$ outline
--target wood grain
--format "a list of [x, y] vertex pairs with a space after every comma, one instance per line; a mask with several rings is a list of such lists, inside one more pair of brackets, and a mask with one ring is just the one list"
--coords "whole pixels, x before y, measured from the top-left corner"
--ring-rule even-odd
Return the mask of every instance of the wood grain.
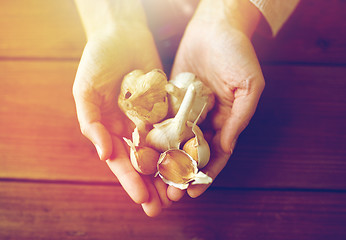
[[79, 59], [81, 55], [85, 40], [84, 32], [75, 6], [73, 0], [61, 0], [57, 1], [51, 0], [33, 0], [29, 1], [17, 0], [6, 0], [1, 1], [0, 16], [0, 58], [68, 58]]
[[[215, 182], [215, 186], [232, 187], [342, 189], [346, 189], [346, 152], [345, 148], [346, 138], [346, 83], [344, 79], [346, 68], [338, 67], [264, 66], [264, 73], [267, 83], [267, 87], [264, 92], [256, 113], [248, 128], [240, 136], [236, 150], [228, 165]], [[98, 160], [94, 147], [81, 135], [77, 121], [71, 90], [74, 76], [77, 66], [76, 62], [6, 61], [0, 63], [1, 80], [0, 101], [0, 178], [14, 178], [80, 181], [111, 182], [116, 180], [104, 163]]]
[[[1, 1], [0, 16], [0, 58], [66, 58], [79, 59], [85, 43], [85, 37], [76, 8], [72, 0], [35, 0], [31, 1], [13, 0]], [[294, 13], [276, 37], [271, 39], [268, 35], [256, 34], [254, 38], [254, 45], [261, 61], [270, 62], [280, 62], [338, 64], [346, 64], [346, 15], [346, 2], [341, 0], [326, 1], [322, 0], [302, 0]], [[173, 26], [174, 31], [179, 31], [164, 38], [156, 36], [158, 47], [165, 63], [170, 63], [174, 57], [174, 51], [178, 46], [177, 42], [182, 34], [183, 28], [186, 22], [178, 19], [174, 22], [180, 26]], [[164, 20], [168, 17], [162, 13], [157, 16], [150, 16], [149, 21], [156, 21], [149, 24], [156, 27], [160, 19]], [[153, 29], [155, 34], [160, 30]]]
[[159, 217], [151, 219], [145, 216], [141, 211], [140, 206], [133, 204], [120, 187], [96, 185], [50, 184], [44, 183], [0, 182], [0, 239], [7, 239], [112, 239], [174, 239], [178, 240], [197, 239], [274, 239], [279, 240], [290, 239], [309, 239], [320, 240], [325, 239], [342, 240], [346, 235], [346, 193], [314, 192], [249, 191], [234, 191], [214, 190], [197, 199], [190, 199], [186, 198], [167, 209]]
[[[139, 206], [132, 202], [103, 161], [99, 161], [94, 147], [79, 131], [72, 94], [72, 85], [85, 41], [84, 33], [73, 0], [2, 0], [0, 11], [0, 239], [12, 240], [99, 239], [125, 239], [222, 240], [226, 239], [239, 240], [323, 240], [327, 239], [346, 240], [346, 67], [346, 2], [342, 0], [301, 0], [300, 5], [275, 39], [259, 34], [254, 36], [254, 46], [262, 64], [266, 87], [256, 112], [250, 124], [239, 137], [236, 149], [228, 164], [206, 193], [196, 199], [185, 197], [156, 218], [148, 218]], [[182, 32], [163, 37], [155, 36], [165, 65], [169, 69], [174, 56], [171, 51], [178, 46], [177, 42]], [[171, 18], [162, 12], [157, 16], [150, 16], [149, 21], [158, 21], [160, 17]], [[152, 27], [162, 27], [162, 22], [150, 22]], [[186, 24], [183, 19], [179, 19], [179, 24]]]
[[77, 66], [77, 62], [15, 61], [0, 62], [1, 81], [2, 85], [0, 89], [0, 153], [1, 177], [10, 178], [51, 179], [86, 180], [109, 181], [113, 180], [113, 176], [107, 168], [105, 163], [97, 160], [96, 151], [91, 143], [81, 135], [77, 121], [76, 112], [72, 95], [72, 86]]
[[261, 61], [270, 62], [283, 62], [306, 63], [325, 64], [329, 65], [334, 64], [346, 65], [346, 14], [346, 2], [342, 0], [333, 0], [329, 1], [319, 0], [301, 0], [295, 11], [275, 38], [269, 38], [268, 35], [259, 34], [255, 35], [253, 40], [256, 51]]
[[346, 170], [346, 94], [346, 83], [345, 78], [346, 68], [329, 67], [286, 66], [264, 66], [264, 74], [266, 81], [266, 88], [263, 94], [256, 112], [248, 127], [240, 136], [236, 150], [228, 165], [219, 178], [219, 182], [235, 182], [241, 186], [287, 187], [341, 189], [345, 189], [346, 185], [345, 173], [340, 173]]

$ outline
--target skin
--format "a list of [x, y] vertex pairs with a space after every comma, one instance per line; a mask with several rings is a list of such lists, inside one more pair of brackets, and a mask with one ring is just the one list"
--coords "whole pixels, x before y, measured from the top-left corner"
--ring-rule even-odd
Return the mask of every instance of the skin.
[[[172, 72], [173, 76], [181, 72], [193, 72], [212, 89], [217, 99], [215, 109], [211, 114], [213, 127], [215, 132], [211, 145], [211, 159], [209, 164], [202, 170], [214, 179], [225, 166], [233, 151], [238, 137], [248, 124], [256, 109], [261, 94], [264, 88], [264, 80], [259, 63], [250, 40], [253, 33], [260, 19], [260, 12], [248, 1], [218, 1], [206, 0], [201, 2], [186, 30], [177, 53]], [[199, 197], [209, 186], [207, 185], [196, 185], [188, 187], [187, 193], [192, 197]], [[171, 200], [176, 201], [180, 199], [184, 193], [169, 186], [168, 195]]]
[[[81, 131], [95, 146], [101, 160], [105, 160], [125, 190], [135, 203], [142, 204], [143, 209], [148, 216], [157, 216], [163, 208], [169, 206], [171, 202], [166, 195], [167, 187], [160, 179], [139, 175], [132, 166], [129, 159], [128, 149], [121, 137], [128, 136], [132, 131], [133, 126], [120, 110], [117, 104], [117, 97], [119, 93], [121, 81], [125, 74], [135, 69], [142, 69], [146, 71], [162, 67], [152, 36], [146, 24], [142, 9], [131, 7], [127, 15], [126, 10], [120, 13], [115, 10], [124, 7], [121, 2], [103, 0], [87, 2], [83, 1], [76, 1], [86, 31], [88, 40], [81, 58], [73, 87], [73, 95], [75, 100], [78, 119], [80, 124]], [[103, 14], [95, 17], [95, 9], [104, 9]], [[130, 0], [126, 3], [138, 5], [138, 1]], [[137, 20], [132, 17], [136, 16]]]
[[[144, 211], [148, 216], [156, 216], [165, 208], [170, 206], [173, 201], [178, 201], [184, 195], [184, 191], [166, 185], [161, 179], [138, 174], [129, 161], [128, 147], [121, 138], [131, 134], [133, 126], [117, 106], [117, 98], [123, 76], [134, 69], [150, 70], [162, 67], [152, 36], [147, 26], [144, 12], [138, 0], [88, 0], [75, 0], [85, 28], [88, 40], [79, 64], [73, 88], [73, 95], [75, 100], [78, 119], [82, 133], [94, 144], [101, 160], [105, 160], [111, 170], [134, 202], [141, 204]], [[202, 0], [188, 26], [180, 45], [172, 71], [173, 76], [184, 71], [193, 72], [213, 90], [217, 99], [215, 109], [211, 115], [214, 130], [211, 142], [211, 161], [203, 170], [214, 179], [226, 164], [234, 148], [236, 139], [249, 122], [254, 113], [260, 96], [264, 87], [264, 79], [250, 40], [251, 36], [261, 16], [256, 8], [239, 0], [218, 1]], [[209, 185], [194, 185], [186, 190], [191, 197], [197, 197], [207, 189]]]

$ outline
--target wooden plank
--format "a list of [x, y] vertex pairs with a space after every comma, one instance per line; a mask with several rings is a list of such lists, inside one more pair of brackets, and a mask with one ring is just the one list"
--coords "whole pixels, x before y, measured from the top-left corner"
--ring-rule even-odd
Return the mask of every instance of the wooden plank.
[[84, 33], [73, 0], [61, 0], [57, 1], [51, 0], [33, 0], [29, 1], [17, 0], [7, 0], [1, 1], [0, 16], [0, 57], [5, 58], [73, 58], [80, 59], [85, 40]]
[[255, 48], [260, 60], [268, 62], [278, 62], [312, 63], [335, 64], [346, 64], [346, 14], [346, 2], [338, 0], [325, 1], [323, 0], [301, 0], [297, 8], [276, 37], [271, 39], [260, 34], [255, 35], [254, 40]]
[[318, 192], [253, 191], [233, 191], [213, 190], [208, 192], [198, 199], [191, 199], [185, 198], [171, 207], [155, 218], [146, 217], [140, 207], [132, 203], [120, 187], [93, 185], [77, 185], [11, 182], [0, 182], [0, 239], [7, 239], [109, 239], [178, 239], [272, 239], [281, 240], [288, 239], [326, 239], [341, 240], [346, 238], [346, 193]]
[[[215, 186], [234, 187], [307, 188], [346, 189], [346, 152], [345, 148], [346, 138], [346, 93], [345, 68], [337, 67], [264, 66], [264, 74], [267, 80], [267, 85], [257, 111], [250, 125], [240, 137], [236, 150], [228, 165], [215, 182]], [[76, 62], [46, 62], [6, 61], [0, 63], [1, 80], [0, 97], [0, 178], [50, 179], [55, 180], [112, 182], [117, 181], [102, 161], [98, 161], [95, 149], [80, 133], [76, 117], [74, 103], [71, 92], [73, 80], [77, 66]]]
[[23, 61], [8, 62], [0, 62], [1, 81], [0, 96], [0, 140], [1, 177], [6, 177], [40, 179], [50, 179], [91, 180], [95, 178], [99, 181], [110, 181], [114, 179], [105, 163], [98, 160], [94, 147], [81, 134], [78, 125], [72, 93], [72, 85], [77, 67], [77, 62], [29, 62]]
[[235, 182], [229, 185], [277, 187], [283, 186], [289, 188], [294, 187], [309, 188], [346, 189], [346, 178], [344, 173], [346, 169], [346, 111], [346, 83], [345, 78], [346, 68], [330, 67], [267, 66], [263, 68], [266, 81], [266, 86], [256, 113], [247, 129], [240, 136], [237, 147], [233, 156], [219, 178], [219, 182]]
[[[31, 1], [13, 0], [1, 1], [0, 16], [0, 57], [15, 58], [70, 58], [79, 59], [85, 42], [83, 30], [73, 0], [35, 0]], [[346, 64], [346, 31], [346, 2], [337, 0], [328, 1], [320, 0], [302, 0], [294, 13], [277, 37], [273, 39], [259, 35], [255, 36], [254, 43], [260, 59], [267, 62], [281, 61], [286, 62], [320, 63], [333, 64]], [[170, 62], [174, 56], [174, 51], [178, 46], [177, 42], [185, 24], [179, 15], [172, 30], [177, 32], [165, 37], [157, 36], [158, 46], [162, 53], [164, 62]], [[158, 17], [150, 16], [151, 26], [163, 28], [158, 22], [163, 22], [167, 20], [167, 16], [156, 10]], [[152, 29], [156, 33], [162, 30]], [[147, 10], [150, 14], [154, 12]]]

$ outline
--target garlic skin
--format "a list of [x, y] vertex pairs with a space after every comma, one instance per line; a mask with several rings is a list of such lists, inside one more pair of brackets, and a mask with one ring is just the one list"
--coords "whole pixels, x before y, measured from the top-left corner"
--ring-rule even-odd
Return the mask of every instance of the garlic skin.
[[192, 137], [193, 137], [192, 126], [189, 127], [187, 123], [188, 114], [193, 106], [195, 99], [195, 90], [194, 85], [191, 84], [188, 88], [178, 112], [174, 118], [167, 119], [160, 123], [153, 125], [153, 129], [150, 131], [146, 137], [146, 144], [160, 152], [163, 152], [169, 149], [175, 148], [178, 149], [181, 143]]
[[148, 124], [149, 126], [160, 121], [166, 117], [168, 110], [168, 104], [167, 93], [164, 86], [167, 84], [167, 78], [165, 73], [159, 69], [155, 69], [145, 74], [142, 70], [135, 70], [126, 75], [122, 81], [120, 93], [118, 99], [118, 104], [120, 108], [131, 121], [138, 127], [140, 132], [145, 132]]
[[196, 97], [194, 105], [189, 114], [188, 121], [194, 122], [199, 114], [200, 114], [201, 110], [205, 104], [207, 105], [202, 113], [198, 123], [199, 124], [205, 119], [207, 114], [213, 107], [215, 102], [215, 98], [213, 93], [210, 88], [209, 88], [192, 73], [186, 72], [178, 74], [175, 78], [170, 80], [166, 86], [166, 90], [168, 94], [168, 101], [169, 105], [168, 114], [169, 116], [173, 116], [177, 113], [185, 93], [189, 85], [194, 84], [196, 91]]
[[192, 130], [195, 135], [195, 137], [194, 137], [189, 140], [184, 144], [183, 149], [186, 152], [195, 160], [196, 160], [198, 169], [201, 169], [206, 166], [210, 159], [210, 148], [208, 143], [205, 139], [203, 133], [199, 127], [194, 123], [192, 126]]
[[212, 182], [211, 178], [202, 172], [198, 172], [197, 164], [195, 160], [185, 152], [181, 150], [177, 149], [170, 149], [161, 154], [159, 160], [157, 164], [157, 173], [166, 184], [173, 186], [182, 190], [187, 189], [190, 183], [193, 184], [208, 184]]

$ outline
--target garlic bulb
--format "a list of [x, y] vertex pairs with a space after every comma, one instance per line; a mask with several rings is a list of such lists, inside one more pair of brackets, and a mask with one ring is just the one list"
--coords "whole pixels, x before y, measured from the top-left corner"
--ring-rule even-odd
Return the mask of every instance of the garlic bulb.
[[189, 85], [194, 84], [196, 91], [196, 97], [194, 105], [189, 114], [188, 121], [194, 122], [204, 105], [207, 104], [206, 108], [204, 109], [198, 122], [198, 124], [202, 122], [206, 117], [207, 113], [213, 108], [215, 102], [215, 98], [213, 92], [201, 81], [192, 73], [186, 72], [178, 74], [175, 78], [170, 80], [166, 86], [166, 89], [168, 93], [169, 110], [168, 111], [169, 116], [173, 116], [177, 113], [185, 93]]
[[140, 132], [144, 132], [147, 125], [151, 125], [160, 121], [166, 117], [168, 110], [167, 91], [166, 93], [165, 86], [167, 83], [167, 78], [164, 72], [158, 69], [155, 69], [145, 74], [142, 70], [135, 70], [126, 75], [122, 81], [121, 88], [118, 100], [118, 105], [128, 118], [138, 127]]
[[211, 178], [202, 172], [198, 172], [197, 164], [195, 160], [191, 158], [188, 154], [181, 150], [177, 149], [170, 149], [161, 154], [159, 160], [157, 164], [157, 175], [159, 175], [165, 183], [180, 189], [185, 189], [188, 187], [189, 183], [194, 184], [208, 184], [212, 182]]
[[163, 152], [169, 149], [174, 148], [179, 148], [181, 143], [194, 136], [191, 127], [192, 126], [188, 127], [187, 122], [188, 115], [194, 103], [195, 97], [195, 90], [194, 85], [191, 84], [188, 88], [178, 112], [174, 118], [167, 119], [160, 123], [153, 125], [153, 129], [150, 131], [146, 137], [146, 144], [160, 152]]
[[143, 174], [146, 175], [154, 174], [156, 172], [157, 164], [159, 157], [160, 154], [152, 148], [143, 146], [136, 146], [134, 142], [133, 143], [130, 139], [124, 138], [123, 138], [126, 143], [130, 146], [130, 159], [133, 166], [138, 172]]

